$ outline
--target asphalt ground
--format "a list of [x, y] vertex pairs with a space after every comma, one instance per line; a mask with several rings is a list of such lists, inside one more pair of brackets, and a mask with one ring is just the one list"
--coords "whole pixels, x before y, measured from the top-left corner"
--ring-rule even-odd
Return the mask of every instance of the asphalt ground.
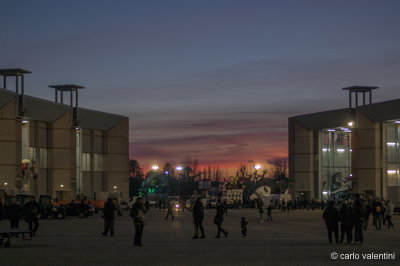
[[[363, 245], [332, 244], [328, 243], [326, 230], [321, 211], [296, 211], [287, 213], [273, 212], [274, 221], [259, 223], [257, 209], [230, 209], [224, 219], [223, 228], [229, 232], [228, 237], [214, 238], [217, 230], [212, 221], [216, 210], [206, 210], [204, 224], [206, 239], [193, 239], [192, 213], [188, 212], [175, 212], [175, 220], [164, 221], [166, 210], [151, 210], [146, 216], [146, 223], [143, 236], [143, 247], [133, 247], [134, 228], [132, 220], [127, 213], [115, 220], [115, 237], [103, 237], [103, 220], [99, 214], [86, 218], [68, 217], [64, 220], [50, 219], [40, 221], [40, 227], [36, 237], [28, 241], [12, 238], [11, 248], [0, 248], [0, 265], [159, 265], [400, 265], [400, 216], [395, 216], [393, 220], [395, 228], [390, 230], [385, 227], [380, 231], [373, 230], [371, 224], [365, 234], [365, 241]], [[372, 253], [379, 254], [387, 253], [395, 255], [396, 259], [364, 259], [363, 255]], [[240, 220], [243, 215], [249, 221], [247, 238], [241, 236]], [[9, 222], [3, 219], [0, 223], [0, 229], [9, 228]], [[336, 260], [331, 258], [333, 251], [339, 256]], [[21, 228], [27, 228], [27, 224], [21, 220]]]

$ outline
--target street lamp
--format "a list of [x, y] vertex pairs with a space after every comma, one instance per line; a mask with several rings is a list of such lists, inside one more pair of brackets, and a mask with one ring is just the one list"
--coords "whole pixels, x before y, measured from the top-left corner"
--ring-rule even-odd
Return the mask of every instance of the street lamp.
[[260, 168], [261, 170], [261, 165], [260, 164], [256, 164], [254, 167], [254, 169], [258, 171]]
[[354, 125], [353, 121], [351, 121], [346, 124], [350, 127], [352, 127]]
[[177, 166], [176, 169], [177, 171], [181, 171], [183, 169], [182, 166]]
[[156, 171], [157, 170], [160, 168], [156, 165], [153, 165], [152, 168], [152, 170]]

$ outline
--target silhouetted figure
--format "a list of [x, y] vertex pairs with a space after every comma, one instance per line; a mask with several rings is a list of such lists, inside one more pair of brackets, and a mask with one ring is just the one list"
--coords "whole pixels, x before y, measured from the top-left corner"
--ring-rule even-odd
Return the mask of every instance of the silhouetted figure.
[[364, 208], [361, 200], [358, 194], [354, 205], [353, 212], [353, 221], [355, 229], [355, 245], [358, 241], [361, 245], [362, 244], [364, 239], [363, 236], [363, 228], [364, 212]]
[[246, 237], [247, 235], [247, 227], [248, 223], [245, 218], [246, 217], [242, 217], [241, 219], [241, 223], [242, 237]]
[[228, 205], [226, 200], [224, 200], [223, 202], [224, 204], [224, 208], [225, 214], [227, 217], [228, 213]]
[[271, 201], [267, 208], [267, 214], [268, 218], [267, 216], [267, 221], [271, 221], [273, 220], [272, 216], [272, 212], [273, 208], [272, 202]]
[[106, 237], [109, 231], [112, 238], [114, 235], [114, 227], [115, 215], [115, 211], [117, 210], [115, 205], [111, 199], [112, 198], [108, 198], [106, 203], [105, 204], [103, 209], [104, 223], [104, 231], [102, 235]]
[[224, 205], [221, 200], [221, 197], [219, 196], [216, 203], [216, 214], [214, 218], [214, 224], [218, 225], [217, 226], [218, 231], [216, 237], [214, 238], [220, 238], [220, 233], [223, 232], [226, 238], [228, 236], [228, 232], [225, 231], [222, 227], [223, 218], [224, 212]]
[[181, 203], [180, 202], [182, 212], [184, 212], [184, 211], [186, 207], [186, 200], [182, 200]]
[[352, 218], [353, 216], [352, 207], [347, 205], [348, 204], [344, 203], [341, 208], [339, 212], [339, 219], [341, 222], [341, 232], [340, 243], [343, 243], [344, 238], [345, 234], [347, 238], [347, 244], [350, 244], [352, 241], [352, 237], [353, 223]]
[[392, 217], [394, 213], [394, 204], [389, 201], [391, 200], [388, 200], [386, 204], [386, 219], [388, 223], [388, 230], [391, 226], [392, 229], [394, 226], [394, 224], [392, 222]]
[[144, 226], [144, 216], [146, 212], [146, 211], [144, 207], [143, 200], [140, 196], [136, 201], [131, 210], [130, 215], [133, 219], [134, 224], [135, 228], [135, 235], [134, 246], [142, 246], [142, 237]]
[[29, 196], [29, 201], [24, 205], [25, 219], [29, 226], [29, 230], [33, 232], [33, 236], [35, 236], [37, 231], [39, 227], [39, 224], [38, 215], [40, 208], [39, 204], [36, 202], [34, 197], [32, 195], [30, 198]]
[[264, 222], [263, 216], [264, 212], [264, 205], [262, 199], [258, 199], [257, 206], [259, 212], [260, 218], [260, 222]]
[[203, 225], [204, 213], [204, 207], [202, 202], [200, 198], [198, 196], [195, 201], [192, 209], [193, 213], [194, 226], [195, 234], [193, 238], [194, 239], [198, 239], [198, 229], [202, 230], [201, 231], [201, 239], [204, 239], [205, 237]]
[[0, 221], [1, 221], [4, 215], [4, 208], [3, 203], [1, 198], [0, 201]]
[[174, 220], [173, 211], [173, 203], [171, 200], [169, 203], [168, 201], [167, 210], [167, 214], [165, 218], [165, 220], [167, 220], [170, 214], [172, 218], [172, 220]]
[[373, 203], [372, 208], [373, 219], [373, 223], [375, 226], [375, 230], [381, 230], [382, 218], [382, 214], [383, 208], [381, 202], [377, 200], [376, 199]]
[[323, 218], [325, 221], [328, 233], [329, 242], [332, 243], [332, 233], [334, 233], [336, 243], [339, 243], [338, 234], [338, 212], [334, 205], [334, 201], [329, 201], [325, 210], [323, 214]]
[[12, 198], [12, 202], [10, 206], [7, 209], [7, 215], [10, 221], [11, 227], [11, 229], [18, 229], [19, 227], [19, 223], [21, 216], [21, 209], [20, 204], [19, 204], [17, 199], [16, 198]]

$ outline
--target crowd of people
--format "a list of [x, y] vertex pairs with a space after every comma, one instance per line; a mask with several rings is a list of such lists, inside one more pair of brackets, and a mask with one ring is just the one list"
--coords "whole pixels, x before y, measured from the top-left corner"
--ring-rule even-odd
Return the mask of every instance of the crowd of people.
[[[329, 244], [333, 242], [332, 235], [333, 234], [336, 243], [343, 243], [346, 236], [347, 245], [351, 243], [358, 244], [362, 244], [364, 241], [364, 232], [362, 232], [367, 230], [371, 214], [373, 218], [372, 223], [376, 230], [381, 230], [382, 226], [387, 224], [388, 229], [395, 227], [392, 221], [392, 217], [394, 212], [394, 204], [388, 200], [386, 201], [378, 198], [366, 200], [364, 200], [357, 194], [354, 201], [343, 201], [339, 206], [333, 201], [328, 201], [325, 209], [323, 213], [323, 218], [325, 221], [328, 233]], [[340, 237], [339, 234], [339, 227], [340, 229]], [[353, 230], [354, 232], [354, 239], [353, 236]]]
[[3, 217], [7, 217], [10, 223], [11, 229], [19, 229], [20, 221], [23, 217], [28, 226], [29, 230], [32, 231], [32, 235], [35, 236], [38, 230], [39, 226], [39, 221], [38, 216], [40, 208], [39, 203], [36, 201], [34, 196], [30, 196], [28, 200], [22, 207], [18, 199], [14, 198], [11, 199], [11, 204], [5, 207], [4, 206], [0, 199], [0, 221]]
[[[377, 198], [365, 200], [357, 194], [354, 200], [343, 201], [339, 203], [334, 201], [329, 201], [321, 205], [328, 234], [329, 243], [343, 243], [346, 238], [346, 243], [362, 244], [364, 241], [364, 231], [366, 231], [372, 216], [372, 224], [377, 231], [381, 230], [384, 225], [389, 229], [394, 228], [392, 217], [394, 213], [394, 204], [387, 200]], [[16, 198], [13, 198], [10, 205], [5, 209], [0, 201], [0, 218], [6, 216], [10, 222], [11, 229], [18, 229], [21, 218], [24, 218], [28, 226], [34, 237], [39, 227], [38, 213], [40, 208], [33, 195], [22, 207]], [[263, 199], [256, 199], [256, 205], [260, 218], [260, 222], [269, 221], [273, 221], [272, 214], [273, 210], [284, 212], [288, 212], [294, 209], [303, 209], [297, 206], [303, 206], [307, 209], [307, 201], [302, 202], [298, 200], [287, 202], [283, 199], [281, 201], [271, 200], [266, 207]], [[144, 202], [143, 198], [138, 197], [132, 205], [129, 215], [133, 220], [135, 231], [134, 246], [142, 246], [142, 237], [145, 223], [144, 218], [145, 214], [149, 211], [149, 205]], [[203, 239], [206, 237], [203, 225], [205, 207], [200, 196], [195, 196], [191, 202], [189, 209], [192, 213], [194, 230], [194, 234], [193, 239]], [[104, 227], [103, 236], [114, 236], [114, 222], [116, 215], [121, 213], [120, 212], [110, 197], [105, 204], [103, 209]], [[216, 226], [216, 234], [215, 238], [220, 238], [222, 233], [226, 238], [230, 234], [222, 227], [223, 221], [228, 209], [226, 202], [222, 200], [222, 194], [218, 194], [215, 207], [216, 210], [213, 222]], [[243, 238], [247, 236], [247, 228], [248, 222], [245, 217], [241, 217], [240, 226]], [[166, 221], [170, 216], [174, 221], [173, 211], [174, 205], [172, 201], [166, 203], [167, 210]], [[186, 204], [181, 202], [181, 210], [184, 211]], [[263, 217], [266, 209], [267, 217]]]

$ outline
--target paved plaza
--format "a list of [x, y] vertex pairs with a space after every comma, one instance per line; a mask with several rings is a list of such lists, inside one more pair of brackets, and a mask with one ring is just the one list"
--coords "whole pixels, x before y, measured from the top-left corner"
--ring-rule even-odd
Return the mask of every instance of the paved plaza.
[[[69, 217], [63, 220], [42, 220], [37, 236], [31, 242], [13, 238], [11, 249], [0, 248], [0, 265], [167, 265], [344, 265], [400, 265], [400, 216], [394, 216], [395, 229], [391, 230], [384, 228], [380, 231], [373, 231], [371, 225], [365, 235], [365, 241], [363, 245], [328, 244], [321, 211], [298, 211], [287, 213], [274, 213], [274, 222], [258, 223], [258, 212], [254, 209], [230, 209], [224, 220], [223, 226], [229, 233], [228, 238], [215, 239], [216, 227], [212, 222], [216, 210], [205, 210], [205, 239], [192, 240], [193, 232], [190, 211], [176, 213], [175, 221], [164, 221], [166, 210], [152, 210], [146, 216], [146, 224], [143, 237], [144, 247], [133, 247], [133, 237], [134, 231], [131, 218], [125, 212], [123, 217], [118, 217], [115, 222], [116, 235], [112, 238], [102, 236], [103, 224], [100, 214], [84, 219]], [[361, 255], [375, 253], [395, 253], [396, 260], [364, 260]], [[248, 238], [242, 239], [239, 220], [243, 215], [248, 219]], [[359, 259], [344, 260], [330, 258], [333, 251], [339, 254], [352, 254], [353, 258], [359, 255]], [[3, 229], [9, 226], [8, 221], [2, 220], [0, 226]], [[22, 221], [23, 229], [26, 224]]]

